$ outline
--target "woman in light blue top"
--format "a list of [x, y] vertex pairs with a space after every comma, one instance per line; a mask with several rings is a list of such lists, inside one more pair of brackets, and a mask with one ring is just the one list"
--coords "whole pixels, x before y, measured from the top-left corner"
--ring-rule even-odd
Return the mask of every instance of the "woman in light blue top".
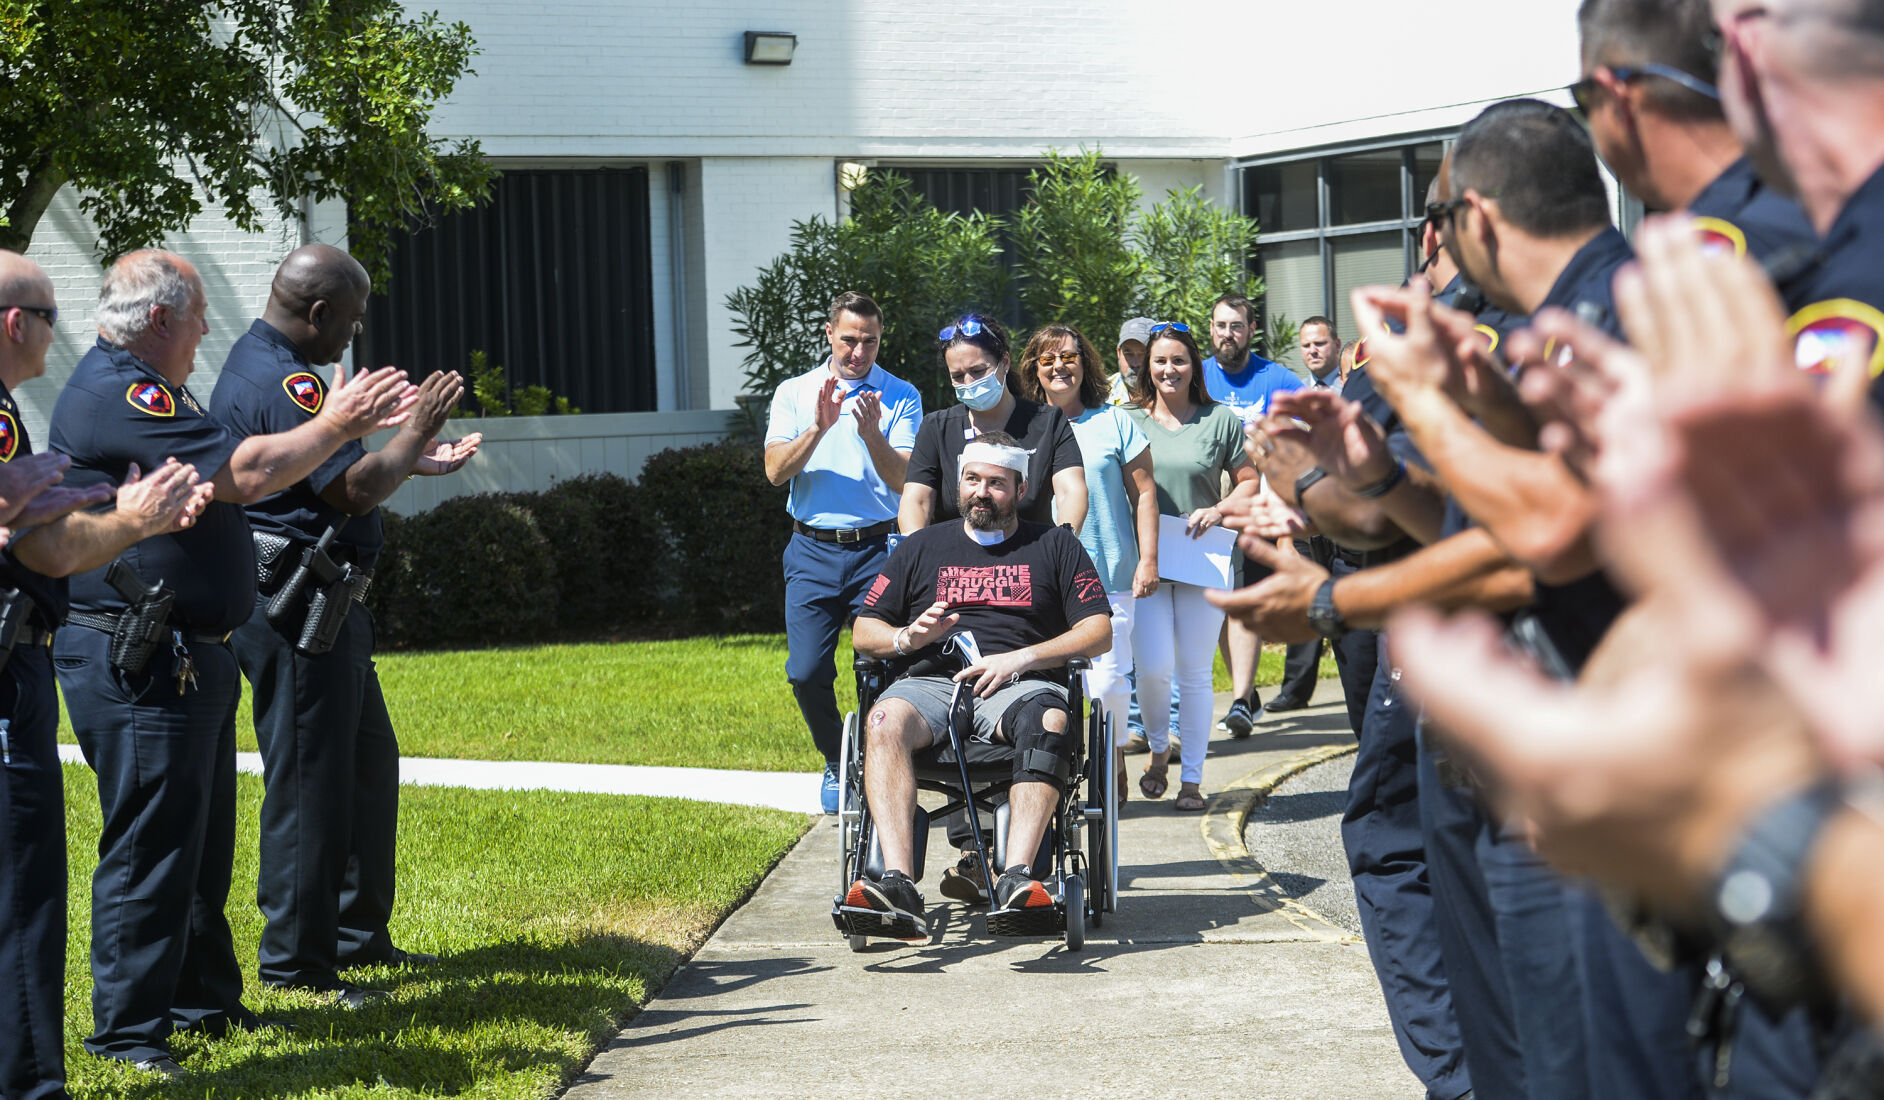
[[1124, 410], [1106, 403], [1104, 368], [1093, 345], [1075, 329], [1065, 324], [1049, 324], [1036, 332], [1027, 346], [1017, 378], [1023, 397], [1058, 407], [1071, 424], [1082, 455], [1089, 505], [1079, 536], [1106, 587], [1112, 610], [1113, 643], [1111, 651], [1095, 659], [1087, 680], [1088, 695], [1101, 702], [1114, 725], [1116, 786], [1121, 800], [1127, 796], [1123, 757], [1129, 689], [1126, 678], [1133, 669], [1131, 642], [1134, 600], [1154, 593], [1159, 586], [1157, 554], [1159, 515], [1150, 449], [1145, 434]]

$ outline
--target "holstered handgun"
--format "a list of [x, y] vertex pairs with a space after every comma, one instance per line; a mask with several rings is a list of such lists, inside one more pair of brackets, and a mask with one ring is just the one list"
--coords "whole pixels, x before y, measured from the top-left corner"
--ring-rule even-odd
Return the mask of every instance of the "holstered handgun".
[[30, 596], [18, 589], [0, 588], [0, 670], [4, 667], [33, 606]]
[[336, 563], [327, 552], [344, 523], [344, 519], [326, 529], [315, 545], [302, 552], [299, 564], [270, 600], [265, 610], [265, 617], [272, 625], [281, 626], [296, 609], [304, 594], [308, 597], [295, 648], [308, 655], [321, 655], [331, 650], [353, 602], [356, 589], [364, 586], [365, 579], [351, 563]]
[[130, 606], [117, 618], [109, 649], [109, 660], [112, 666], [131, 673], [141, 672], [146, 666], [156, 646], [163, 638], [176, 595], [161, 580], [154, 585], [147, 585], [141, 576], [121, 558], [113, 561], [106, 571], [104, 579]]

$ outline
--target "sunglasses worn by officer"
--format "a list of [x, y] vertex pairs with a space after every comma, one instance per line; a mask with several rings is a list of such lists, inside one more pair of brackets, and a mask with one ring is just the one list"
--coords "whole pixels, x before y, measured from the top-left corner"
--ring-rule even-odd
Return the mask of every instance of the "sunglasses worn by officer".
[[56, 325], [59, 310], [55, 307], [43, 307], [19, 304], [11, 304], [9, 305], [0, 305], [0, 314], [13, 309], [19, 309], [39, 317], [46, 321], [49, 326]]
[[[1622, 66], [1606, 67], [1618, 81], [1626, 83], [1640, 77], [1649, 76], [1665, 79], [1711, 100], [1718, 101], [1720, 97], [1716, 86], [1674, 67], [1656, 63], [1647, 63], [1637, 66]], [[1568, 92], [1579, 109], [1587, 115], [1591, 110], [1596, 90], [1601, 86], [1594, 73], [1568, 86]]]

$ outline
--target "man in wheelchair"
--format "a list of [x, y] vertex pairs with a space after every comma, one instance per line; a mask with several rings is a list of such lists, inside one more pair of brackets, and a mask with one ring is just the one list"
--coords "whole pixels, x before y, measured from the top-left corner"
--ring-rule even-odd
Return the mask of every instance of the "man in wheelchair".
[[[1027, 862], [1040, 848], [1076, 754], [1077, 723], [1068, 718], [1063, 666], [1070, 658], [1098, 656], [1111, 647], [1110, 604], [1096, 570], [1073, 530], [1018, 520], [1029, 454], [1004, 433], [988, 431], [964, 447], [958, 469], [963, 520], [920, 529], [901, 542], [868, 592], [854, 627], [853, 643], [857, 653], [894, 661], [904, 675], [881, 694], [863, 722], [864, 790], [884, 859], [881, 878], [862, 874], [851, 886], [844, 904], [879, 911], [927, 936], [923, 898], [908, 873], [915, 864], [917, 790], [914, 757], [947, 739], [951, 700], [957, 682], [972, 682], [974, 736], [1015, 746], [1006, 846], [1010, 861], [992, 890], [994, 912], [1053, 907], [1054, 899]], [[945, 651], [945, 643], [962, 632], [974, 636], [969, 665]]]

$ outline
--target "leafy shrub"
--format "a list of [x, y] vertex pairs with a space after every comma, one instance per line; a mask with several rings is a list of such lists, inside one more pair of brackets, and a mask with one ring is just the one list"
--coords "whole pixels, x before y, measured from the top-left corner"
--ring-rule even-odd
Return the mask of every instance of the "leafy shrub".
[[397, 521], [388, 532], [393, 552], [380, 563], [373, 596], [382, 615], [381, 628], [389, 642], [410, 646], [453, 645], [470, 646], [527, 640], [543, 636], [555, 623], [558, 606], [555, 562], [548, 543], [531, 512], [502, 493], [451, 498], [426, 513]]
[[530, 385], [512, 388], [508, 383], [504, 366], [490, 362], [487, 354], [480, 349], [469, 352], [469, 398], [452, 411], [452, 418], [560, 415], [579, 414], [581, 410], [573, 406], [566, 397], [554, 396], [546, 386]]
[[557, 582], [557, 627], [563, 632], [605, 632], [617, 629], [625, 622], [643, 622], [658, 617], [671, 570], [664, 534], [640, 487], [613, 474], [590, 474], [563, 481], [543, 492], [514, 495], [513, 501], [532, 515], [552, 555]]
[[784, 595], [782, 560], [792, 523], [785, 509], [786, 489], [771, 486], [765, 477], [761, 449], [750, 442], [726, 441], [664, 451], [649, 458], [638, 481], [641, 494], [668, 537], [677, 588], [676, 611], [701, 632], [782, 630]]
[[1029, 174], [1032, 199], [1015, 214], [1013, 227], [1021, 300], [1029, 317], [1071, 324], [1103, 348], [1109, 348], [1121, 322], [1136, 313], [1140, 301], [1141, 259], [1128, 245], [1128, 230], [1142, 192], [1134, 176], [1105, 170], [1097, 150], [1068, 156], [1050, 153], [1046, 166]]

